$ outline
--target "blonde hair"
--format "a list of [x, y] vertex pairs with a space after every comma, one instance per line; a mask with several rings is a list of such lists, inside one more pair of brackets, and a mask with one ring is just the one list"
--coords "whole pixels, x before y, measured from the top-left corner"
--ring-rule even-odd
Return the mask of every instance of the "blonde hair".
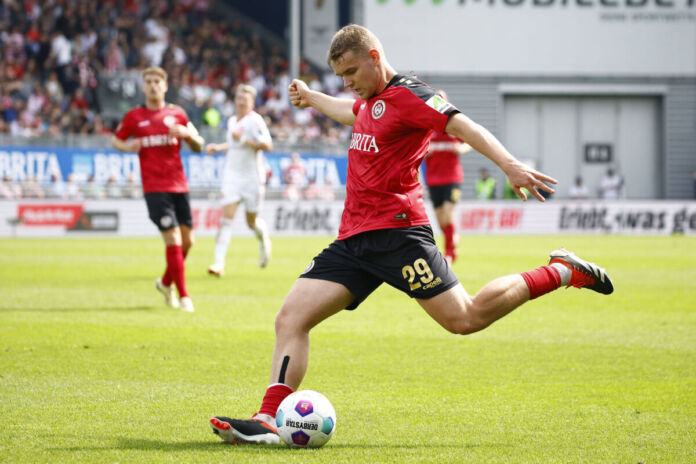
[[143, 79], [144, 79], [146, 75], [150, 74], [154, 74], [162, 79], [166, 82], [168, 78], [168, 76], [166, 72], [163, 68], [155, 66], [154, 66], [146, 68], [141, 74]]
[[253, 86], [246, 84], [239, 84], [236, 89], [236, 92], [242, 92], [250, 94], [254, 99], [255, 99], [257, 95], [257, 91]]
[[327, 63], [330, 64], [338, 59], [347, 51], [352, 51], [357, 55], [366, 55], [370, 50], [375, 49], [379, 51], [382, 55], [384, 54], [381, 42], [373, 33], [366, 28], [362, 26], [354, 24], [350, 24], [337, 31], [333, 37], [327, 55]]

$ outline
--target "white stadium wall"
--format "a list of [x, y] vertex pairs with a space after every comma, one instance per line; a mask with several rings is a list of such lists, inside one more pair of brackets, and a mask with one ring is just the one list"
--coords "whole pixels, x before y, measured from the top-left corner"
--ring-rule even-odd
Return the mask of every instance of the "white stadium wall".
[[[510, 201], [491, 201], [487, 202], [462, 202], [457, 205], [456, 222], [461, 234], [620, 234], [643, 235], [696, 234], [696, 201], [581, 201], [550, 201], [544, 204], [532, 202]], [[158, 236], [159, 232], [148, 218], [145, 202], [141, 200], [55, 201], [0, 201], [0, 237], [47, 237], [116, 236], [129, 237]], [[313, 236], [336, 237], [343, 207], [341, 201], [299, 201], [266, 201], [261, 215], [269, 224], [271, 236]], [[192, 200], [192, 209], [197, 236], [210, 237], [215, 235], [220, 219], [220, 208], [217, 202], [202, 200]], [[234, 220], [234, 235], [239, 236], [252, 236], [241, 214]], [[428, 215], [434, 219], [432, 207], [428, 204]]]
[[376, 32], [385, 47], [391, 64], [398, 69], [441, 74], [485, 74], [607, 76], [696, 76], [696, 2], [692, 0], [363, 0], [364, 25]]

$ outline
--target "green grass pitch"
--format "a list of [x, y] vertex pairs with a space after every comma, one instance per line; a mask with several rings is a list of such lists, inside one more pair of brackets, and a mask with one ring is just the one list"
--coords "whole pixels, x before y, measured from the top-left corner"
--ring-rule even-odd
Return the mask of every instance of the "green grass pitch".
[[267, 270], [257, 268], [257, 243], [251, 238], [234, 239], [228, 257], [228, 273], [222, 280], [209, 277], [205, 271], [212, 258], [213, 239], [200, 239], [187, 260], [188, 286], [197, 309], [193, 315], [167, 309], [152, 284], [163, 268], [164, 254], [161, 239], [3, 239], [0, 244], [0, 463], [209, 463], [222, 462], [343, 463], [465, 462], [544, 463], [696, 463], [696, 237], [557, 236], [553, 237], [463, 237], [455, 272], [471, 294], [492, 278], [541, 266], [550, 250], [562, 245], [607, 268], [617, 289], [609, 298], [585, 290], [565, 289], [529, 303], [478, 334], [463, 337], [446, 333], [406, 296], [384, 285], [355, 312], [342, 312], [313, 330], [310, 367], [302, 387], [323, 392], [334, 404], [338, 418], [336, 435], [320, 450], [225, 445], [211, 433], [207, 420], [212, 415], [247, 417], [257, 409], [268, 380], [274, 316], [293, 280], [331, 238], [275, 238], [273, 260]]

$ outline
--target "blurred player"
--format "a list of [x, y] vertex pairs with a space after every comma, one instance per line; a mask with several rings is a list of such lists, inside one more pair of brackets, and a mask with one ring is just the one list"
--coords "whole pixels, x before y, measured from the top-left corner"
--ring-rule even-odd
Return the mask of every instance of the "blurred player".
[[[455, 207], [460, 197], [461, 192], [460, 187], [464, 174], [459, 159], [459, 155], [469, 152], [472, 148], [467, 144], [463, 143], [457, 138], [446, 133], [433, 132], [430, 141], [430, 148], [425, 161], [426, 182], [435, 211], [436, 218], [445, 238], [445, 251], [444, 256], [451, 265], [456, 259], [456, 247], [458, 243], [458, 236], [455, 223]], [[442, 90], [437, 91], [444, 100], [448, 101], [446, 93]]]
[[[143, 89], [146, 99], [145, 105], [131, 110], [125, 115], [112, 140], [113, 147], [121, 151], [138, 152], [144, 194], [150, 218], [159, 229], [166, 245], [166, 259], [167, 265], [164, 275], [155, 281], [156, 289], [163, 294], [168, 305], [189, 312], [194, 312], [194, 306], [186, 288], [184, 260], [194, 241], [187, 183], [180, 155], [181, 140], [185, 140], [194, 152], [201, 152], [204, 141], [181, 107], [165, 103], [165, 94], [168, 88], [166, 71], [158, 67], [149, 67], [143, 71]], [[178, 299], [172, 282], [178, 291]]]
[[227, 120], [227, 141], [221, 144], [211, 143], [206, 146], [206, 153], [211, 154], [221, 151], [227, 151], [225, 168], [222, 185], [222, 217], [215, 244], [214, 263], [208, 269], [209, 274], [221, 277], [224, 273], [225, 259], [232, 233], [233, 220], [238, 206], [243, 200], [246, 212], [246, 221], [249, 228], [254, 231], [260, 245], [259, 265], [263, 268], [268, 264], [271, 254], [271, 243], [266, 222], [258, 216], [264, 198], [266, 173], [263, 152], [272, 149], [272, 140], [268, 129], [262, 117], [254, 109], [254, 102], [256, 95], [256, 89], [250, 85], [240, 84], [235, 92], [235, 114]]
[[213, 417], [210, 421], [213, 431], [226, 441], [241, 443], [279, 443], [274, 418], [279, 403], [301, 384], [309, 362], [309, 332], [317, 324], [344, 309], [353, 310], [384, 281], [412, 296], [435, 321], [452, 333], [469, 334], [483, 329], [527, 301], [566, 285], [585, 287], [607, 295], [614, 289], [604, 270], [562, 249], [552, 252], [550, 264], [531, 271], [495, 279], [473, 296], [466, 292], [437, 249], [421, 197], [422, 187], [417, 178], [418, 168], [428, 150], [430, 131], [445, 132], [455, 136], [492, 160], [505, 172], [519, 196], [526, 198], [519, 188], [526, 187], [540, 201], [544, 200], [537, 189], [554, 191], [542, 181], [555, 183], [554, 179], [528, 167], [514, 158], [491, 133], [465, 116], [418, 79], [399, 74], [387, 63], [379, 40], [363, 26], [349, 25], [334, 34], [327, 60], [337, 75], [360, 97], [356, 100], [335, 98], [309, 89], [303, 81], [295, 80], [290, 84], [289, 97], [294, 106], [312, 107], [344, 124], [354, 126], [349, 155], [345, 206], [337, 240], [317, 255], [290, 290], [275, 319], [276, 341], [271, 368], [270, 382], [258, 413], [248, 420]]

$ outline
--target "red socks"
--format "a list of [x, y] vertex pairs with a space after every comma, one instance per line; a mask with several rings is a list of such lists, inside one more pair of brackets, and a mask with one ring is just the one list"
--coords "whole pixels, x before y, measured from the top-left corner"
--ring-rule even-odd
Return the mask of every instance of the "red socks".
[[167, 268], [163, 277], [162, 282], [165, 285], [171, 285], [172, 280], [177, 287], [180, 297], [188, 296], [185, 284], [185, 278], [184, 257], [181, 245], [171, 245], [166, 247], [166, 254]]
[[538, 268], [530, 271], [520, 273], [529, 287], [530, 295], [530, 300], [550, 292], [560, 287], [561, 285], [561, 278], [559, 272], [551, 266], [542, 266]]
[[442, 228], [443, 233], [445, 238], [445, 255], [450, 256], [454, 258], [455, 254], [455, 229], [454, 224], [448, 224]]
[[[162, 284], [166, 286], [170, 286], [173, 282], [173, 278], [169, 270], [169, 265], [168, 265], [162, 278]], [[183, 258], [185, 261], [188, 251], [188, 249], [187, 251], [183, 253]]]
[[280, 403], [289, 395], [294, 392], [288, 385], [277, 383], [268, 387], [264, 396], [261, 407], [258, 414], [265, 414], [275, 418]]

